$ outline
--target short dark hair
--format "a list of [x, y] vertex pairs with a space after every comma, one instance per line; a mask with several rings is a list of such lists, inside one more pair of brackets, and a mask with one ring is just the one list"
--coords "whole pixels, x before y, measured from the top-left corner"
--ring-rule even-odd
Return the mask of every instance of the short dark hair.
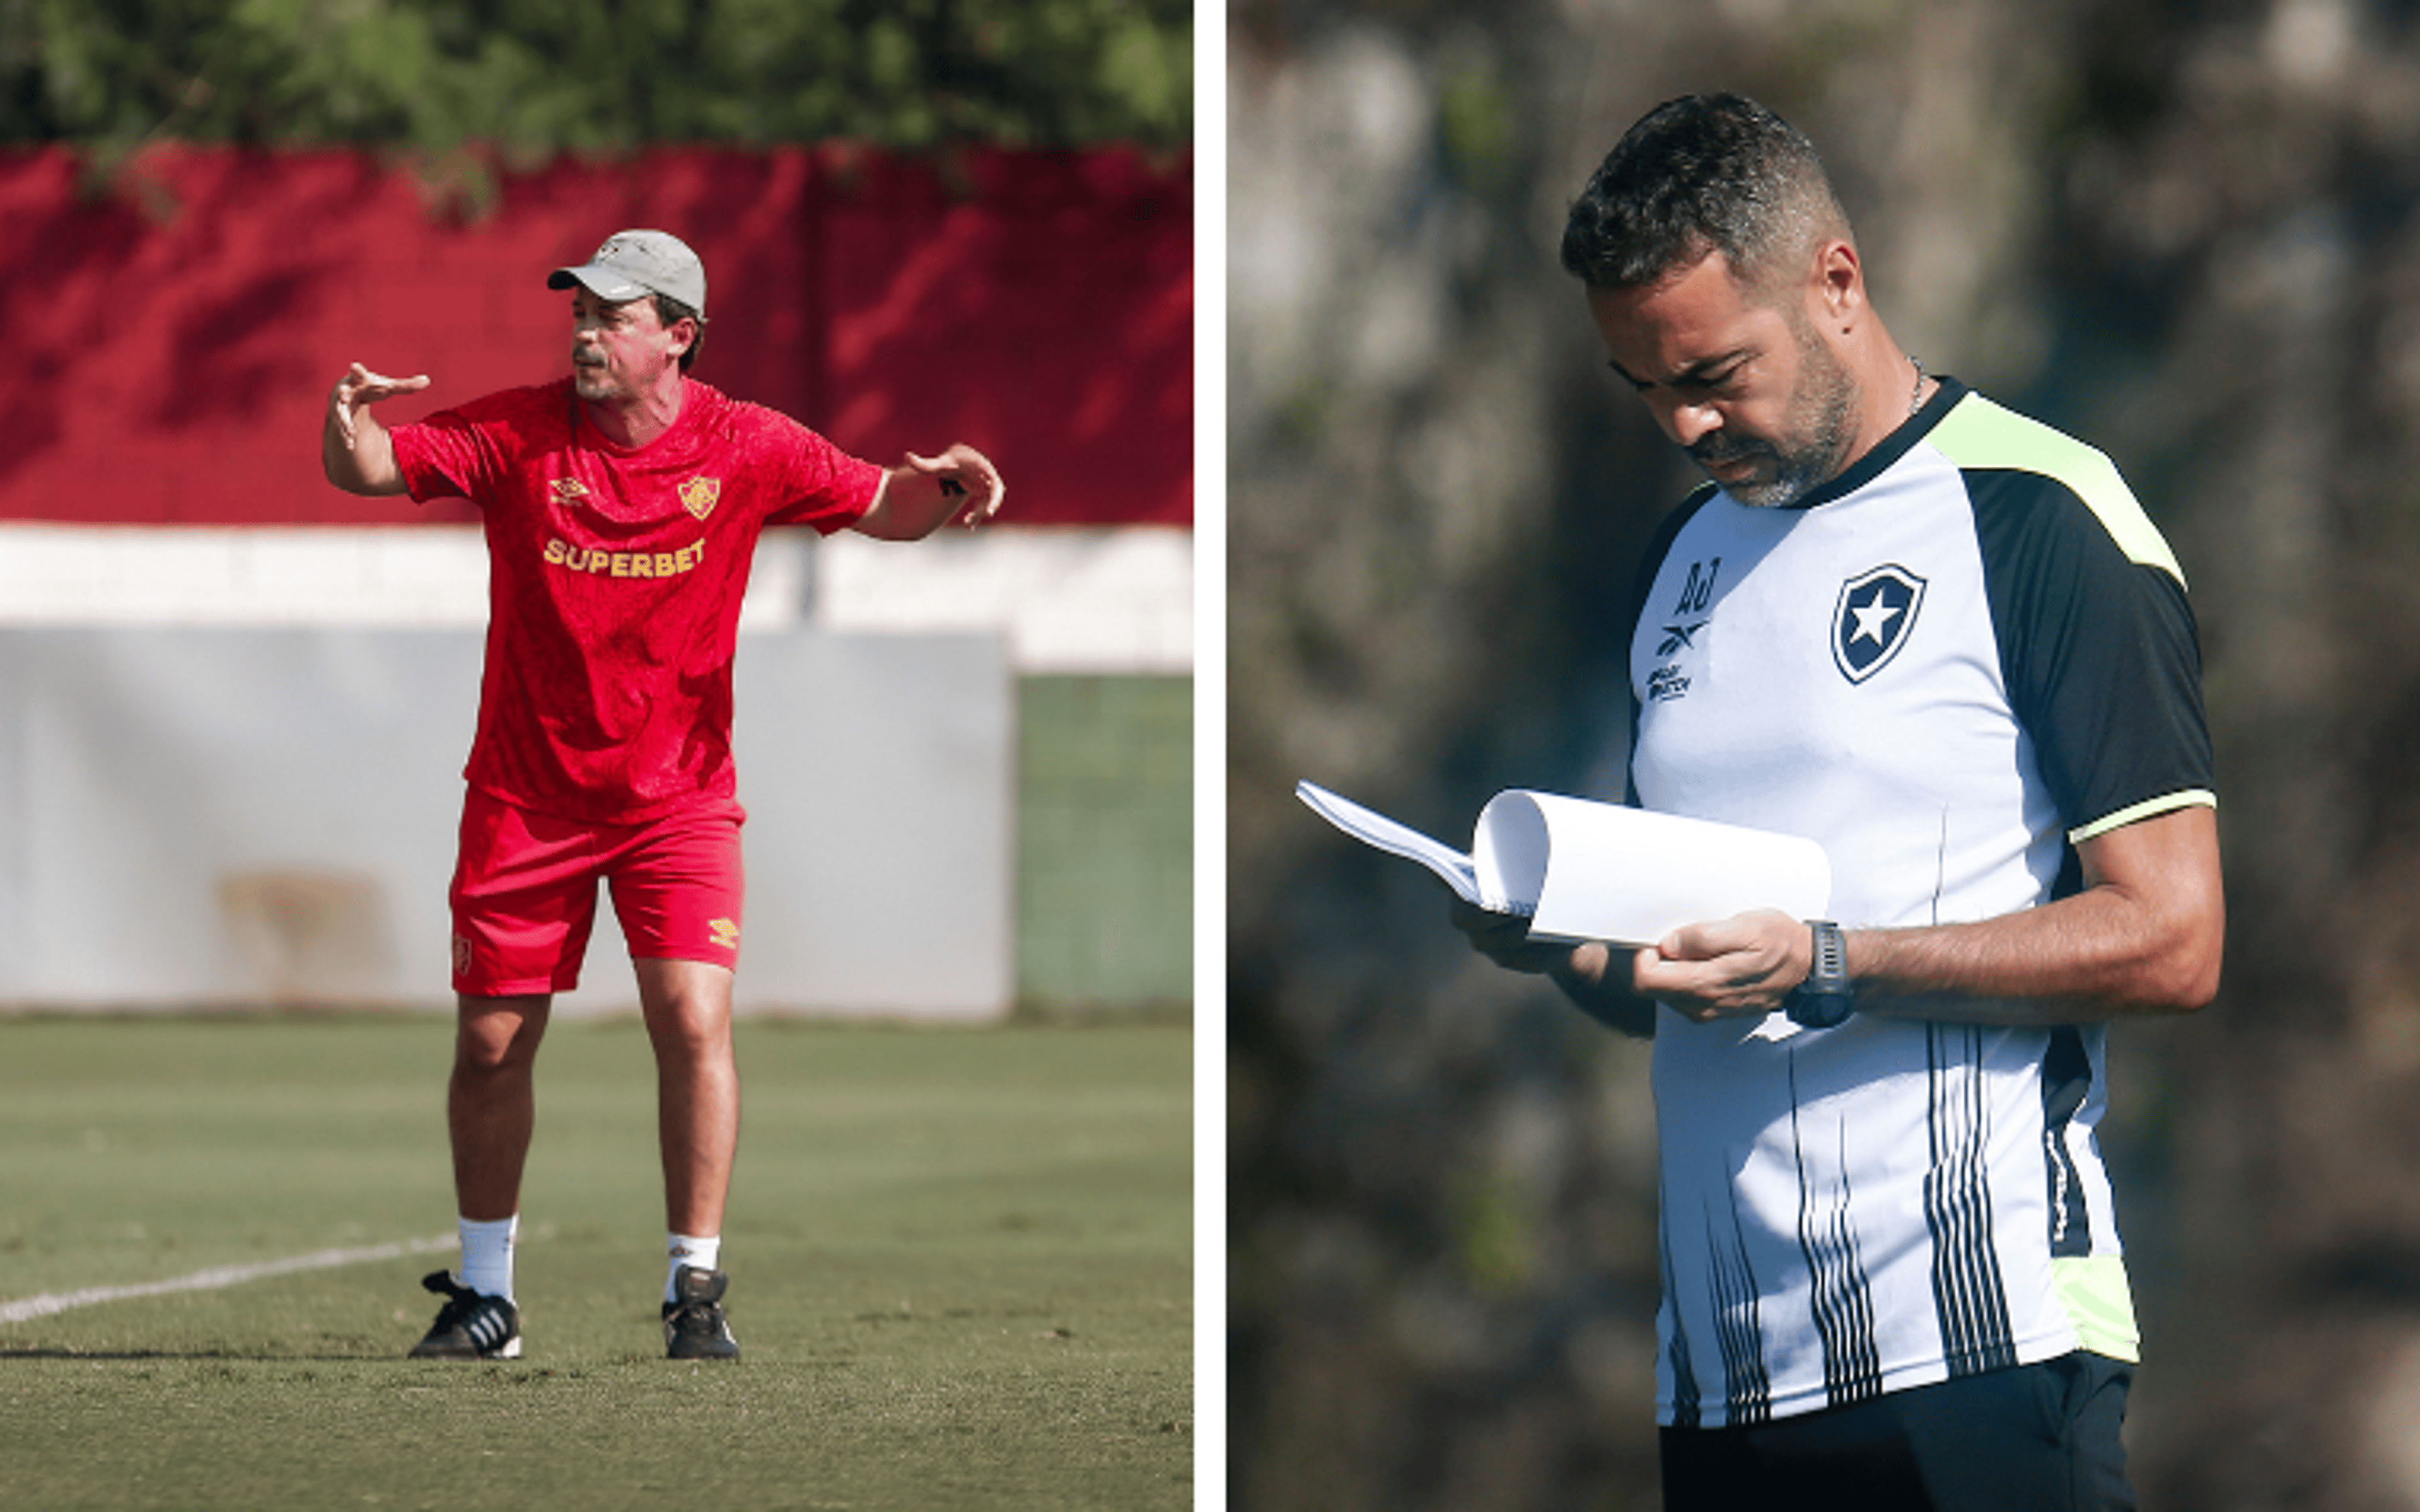
[[1683, 97], [1661, 104], [1633, 126], [1597, 169], [1569, 212], [1559, 253], [1565, 269], [1593, 287], [1622, 288], [1647, 285], [1719, 250], [1744, 283], [1761, 283], [1777, 257], [1799, 250], [1826, 230], [1846, 237], [1849, 224], [1811, 141], [1767, 108], [1738, 94], [1719, 93]]
[[681, 301], [664, 294], [650, 291], [649, 296], [662, 327], [667, 330], [680, 319], [687, 318], [694, 322], [696, 333], [678, 360], [679, 370], [686, 375], [701, 352], [706, 336], [706, 319], [700, 313]]

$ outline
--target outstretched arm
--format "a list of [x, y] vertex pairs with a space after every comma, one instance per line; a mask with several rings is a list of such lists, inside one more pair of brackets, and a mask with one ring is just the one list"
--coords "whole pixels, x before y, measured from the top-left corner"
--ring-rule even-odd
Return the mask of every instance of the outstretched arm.
[[356, 362], [332, 391], [322, 436], [323, 470], [329, 481], [340, 489], [365, 497], [405, 493], [406, 483], [396, 461], [391, 436], [369, 411], [367, 406], [395, 395], [416, 392], [430, 385], [427, 375], [394, 379], [374, 374]]
[[937, 457], [924, 457], [909, 452], [902, 465], [887, 470], [873, 504], [852, 528], [860, 533], [886, 540], [920, 540], [954, 518], [966, 528], [976, 528], [998, 516], [1006, 489], [996, 467], [980, 453], [963, 443], [954, 443]]

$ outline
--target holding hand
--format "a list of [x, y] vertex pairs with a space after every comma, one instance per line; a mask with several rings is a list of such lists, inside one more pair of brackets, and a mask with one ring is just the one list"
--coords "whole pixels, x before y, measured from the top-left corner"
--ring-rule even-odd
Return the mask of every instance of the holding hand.
[[1450, 920], [1481, 953], [1506, 969], [1548, 976], [1584, 1011], [1620, 1032], [1637, 1037], [1652, 1035], [1654, 1008], [1633, 983], [1635, 953], [1602, 942], [1551, 943], [1529, 940], [1529, 920], [1522, 916], [1486, 911], [1455, 898], [1450, 902]]
[[1627, 992], [1630, 988], [1628, 968], [1616, 969], [1615, 949], [1603, 942], [1533, 942], [1528, 939], [1530, 921], [1525, 916], [1487, 911], [1456, 898], [1450, 899], [1450, 922], [1468, 938], [1473, 948], [1505, 969], [1551, 976], [1565, 986], [1596, 989], [1610, 986], [1613, 991]]
[[1567, 964], [1574, 949], [1570, 944], [1531, 943], [1528, 938], [1530, 920], [1525, 916], [1486, 910], [1455, 897], [1449, 899], [1450, 922], [1467, 938], [1475, 949], [1506, 969], [1535, 974], [1550, 973], [1557, 965]]
[[1637, 991], [1661, 1001], [1696, 1023], [1734, 1016], [1761, 1016], [1783, 1009], [1792, 991], [1807, 979], [1812, 964], [1812, 938], [1807, 924], [1776, 910], [1760, 910], [1723, 920], [1684, 926], [1637, 954], [1634, 971]]

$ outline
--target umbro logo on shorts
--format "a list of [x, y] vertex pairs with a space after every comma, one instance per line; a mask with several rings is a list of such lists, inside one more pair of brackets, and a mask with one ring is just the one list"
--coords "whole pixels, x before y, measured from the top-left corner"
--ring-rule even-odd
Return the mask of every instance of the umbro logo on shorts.
[[708, 928], [713, 944], [720, 949], [737, 949], [740, 929], [737, 921], [726, 918], [718, 918], [708, 921]]
[[1843, 582], [1837, 601], [1830, 632], [1832, 655], [1840, 671], [1853, 685], [1867, 681], [1891, 661], [1907, 641], [1917, 618], [1927, 580], [1896, 564], [1883, 564]]

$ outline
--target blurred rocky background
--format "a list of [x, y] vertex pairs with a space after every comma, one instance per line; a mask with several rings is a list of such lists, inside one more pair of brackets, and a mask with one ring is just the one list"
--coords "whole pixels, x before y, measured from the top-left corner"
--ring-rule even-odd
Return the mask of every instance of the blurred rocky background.
[[2109, 1138], [2148, 1345], [2128, 1436], [2147, 1507], [2342, 1512], [2420, 1507], [2420, 5], [2353, 0], [1234, 0], [1229, 8], [1231, 1489], [1254, 1512], [1653, 1507], [1654, 1170], [1644, 1049], [1600, 1031], [1544, 987], [1471, 958], [1426, 874], [1337, 837], [1290, 796], [1307, 777], [1458, 842], [1486, 797], [1510, 785], [1619, 794], [1624, 597], [1644, 537], [1692, 478], [1604, 363], [1554, 249], [1566, 202], [1630, 121], [1676, 93], [1733, 87], [1772, 103], [1823, 148], [1859, 229], [1874, 299], [1908, 350], [2111, 453], [2182, 557], [2200, 617], [2219, 765], [2232, 924], [2224, 995], [2206, 1014], [2118, 1030]]

